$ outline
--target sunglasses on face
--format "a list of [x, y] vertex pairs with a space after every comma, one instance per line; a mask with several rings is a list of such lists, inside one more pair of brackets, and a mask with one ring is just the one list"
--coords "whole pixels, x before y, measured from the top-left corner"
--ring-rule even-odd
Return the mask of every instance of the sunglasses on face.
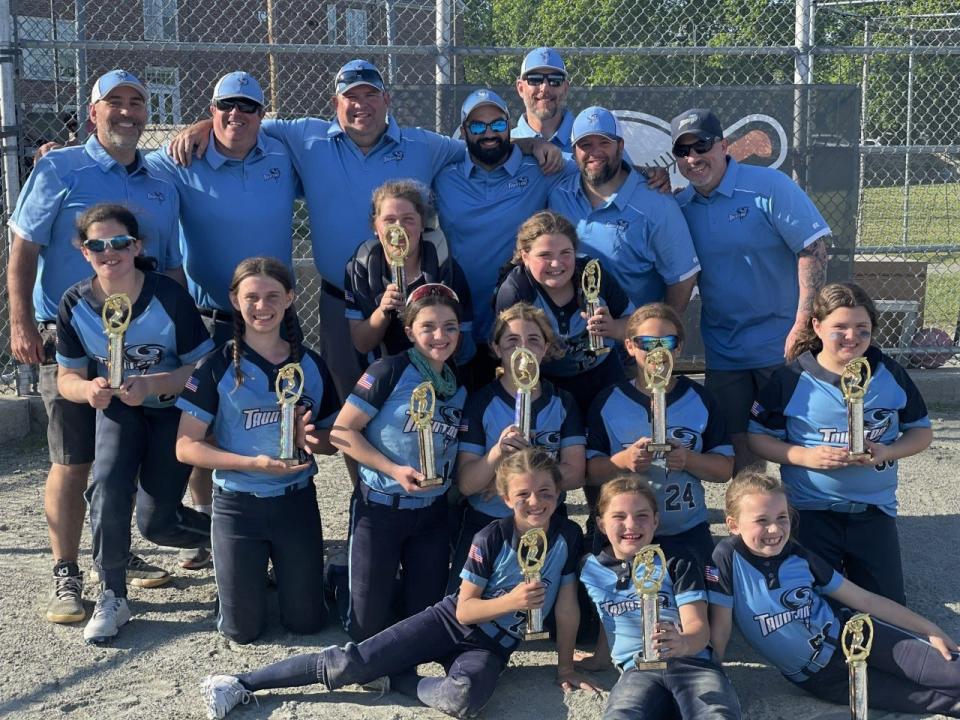
[[222, 112], [229, 112], [236, 109], [243, 113], [251, 114], [259, 111], [261, 107], [259, 104], [251, 100], [239, 98], [228, 98], [215, 101], [215, 107]]
[[535, 87], [541, 85], [545, 80], [550, 87], [560, 87], [566, 79], [564, 75], [560, 74], [550, 74], [546, 75], [538, 73], [530, 73], [523, 78], [527, 84]]
[[692, 144], [678, 144], [674, 146], [673, 151], [674, 155], [679, 158], [689, 156], [691, 151], [695, 151], [699, 154], [703, 154], [710, 151], [715, 143], [717, 142], [717, 138], [710, 137], [710, 138], [701, 139]]
[[501, 118], [488, 123], [480, 121], [469, 121], [466, 126], [468, 131], [474, 135], [482, 135], [488, 128], [492, 131], [497, 133], [504, 132], [508, 129], [508, 123], [506, 119]]
[[121, 235], [108, 238], [98, 239], [88, 239], [82, 242], [83, 247], [92, 252], [97, 253], [105, 251], [108, 246], [115, 251], [119, 251], [126, 250], [135, 241], [134, 237], [127, 235]]
[[666, 336], [635, 336], [630, 339], [635, 346], [646, 352], [649, 352], [659, 347], [672, 351], [676, 349], [678, 345], [678, 336], [674, 335]]

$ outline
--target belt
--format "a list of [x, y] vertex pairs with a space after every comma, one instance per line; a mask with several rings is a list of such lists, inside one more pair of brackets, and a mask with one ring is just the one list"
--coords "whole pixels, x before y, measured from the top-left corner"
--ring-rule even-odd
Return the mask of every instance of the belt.
[[324, 279], [321, 279], [321, 291], [333, 297], [342, 301], [345, 301], [345, 296], [344, 291]]
[[200, 315], [216, 322], [220, 322], [229, 324], [233, 324], [233, 315], [232, 311], [223, 310], [212, 308], [197, 307]]
[[278, 497], [292, 494], [306, 488], [310, 485], [312, 478], [308, 477], [307, 478], [285, 486], [276, 488], [275, 490], [253, 492], [232, 490], [225, 489], [219, 485], [214, 484], [214, 492], [226, 495], [244, 496], [260, 498], [267, 498]]
[[852, 502], [839, 502], [831, 505], [827, 508], [829, 511], [844, 514], [857, 514], [879, 509], [876, 505]]
[[373, 489], [361, 480], [358, 484], [362, 499], [368, 504], [372, 503], [389, 507], [394, 510], [419, 509], [429, 507], [444, 494], [424, 498], [387, 493]]

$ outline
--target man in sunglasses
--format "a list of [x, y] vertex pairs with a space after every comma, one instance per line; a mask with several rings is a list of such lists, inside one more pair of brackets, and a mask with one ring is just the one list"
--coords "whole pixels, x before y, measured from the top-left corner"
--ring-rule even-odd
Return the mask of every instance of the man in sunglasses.
[[567, 178], [550, 193], [549, 208], [564, 215], [576, 225], [582, 252], [601, 259], [606, 270], [614, 275], [637, 307], [649, 302], [664, 301], [682, 314], [687, 307], [700, 267], [686, 223], [674, 197], [651, 189], [641, 173], [624, 160], [624, 142], [617, 120], [609, 110], [596, 106], [587, 108], [577, 115], [572, 126], [573, 151], [579, 174]]
[[525, 111], [512, 132], [512, 138], [540, 137], [548, 140], [567, 153], [572, 153], [571, 133], [574, 117], [566, 107], [566, 99], [569, 88], [565, 63], [558, 53], [551, 48], [541, 47], [529, 52], [523, 60], [520, 75], [516, 82], [517, 92], [524, 104]]
[[681, 113], [670, 122], [673, 148], [680, 172], [691, 184], [677, 195], [702, 265], [698, 288], [702, 297], [701, 328], [706, 354], [706, 384], [720, 402], [736, 453], [736, 471], [757, 460], [747, 449], [746, 432], [751, 408], [759, 390], [784, 359], [799, 331], [806, 326], [812, 311], [813, 301], [826, 276], [828, 225], [806, 193], [784, 173], [776, 169], [738, 164], [728, 153], [721, 123], [709, 109], [694, 108]]
[[[105, 202], [123, 203], [136, 214], [146, 254], [157, 258], [158, 268], [183, 282], [177, 223], [179, 204], [176, 191], [169, 182], [150, 173], [137, 147], [147, 120], [147, 90], [133, 74], [117, 69], [100, 76], [93, 85], [87, 116], [96, 129], [83, 146], [56, 149], [38, 160], [21, 193], [9, 224], [13, 234], [7, 277], [10, 307], [11, 350], [19, 363], [40, 363], [39, 387], [48, 415], [47, 431], [51, 465], [46, 484], [44, 502], [54, 558], [54, 588], [47, 606], [46, 619], [60, 623], [79, 622], [86, 616], [81, 601], [83, 577], [78, 565], [79, 543], [86, 511], [83, 495], [94, 455], [95, 411], [90, 405], [71, 402], [58, 395], [55, 353], [57, 309], [64, 292], [91, 272], [75, 244], [75, 217], [94, 204]], [[169, 574], [131, 555], [127, 578], [135, 584], [160, 585], [169, 580]]]

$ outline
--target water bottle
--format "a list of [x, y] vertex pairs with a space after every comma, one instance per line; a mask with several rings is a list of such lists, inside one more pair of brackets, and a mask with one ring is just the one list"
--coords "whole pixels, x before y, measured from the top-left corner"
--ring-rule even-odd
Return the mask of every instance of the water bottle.
[[39, 394], [38, 389], [38, 373], [37, 366], [33, 364], [18, 364], [16, 368], [16, 381], [17, 395], [20, 397], [35, 396]]

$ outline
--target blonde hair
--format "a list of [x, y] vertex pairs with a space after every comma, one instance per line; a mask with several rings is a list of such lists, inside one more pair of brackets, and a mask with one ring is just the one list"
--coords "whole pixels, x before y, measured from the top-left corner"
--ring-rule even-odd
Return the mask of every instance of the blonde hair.
[[560, 234], [569, 238], [576, 253], [579, 243], [577, 233], [573, 224], [564, 216], [549, 210], [545, 210], [536, 213], [522, 223], [518, 230], [512, 263], [518, 265], [522, 263], [522, 252], [528, 252], [538, 237], [547, 234]]
[[558, 463], [549, 452], [542, 448], [533, 446], [509, 455], [501, 461], [496, 471], [495, 482], [498, 493], [505, 498], [509, 495], [509, 481], [513, 476], [543, 472], [550, 475], [558, 489], [562, 480], [560, 468]]
[[[546, 348], [543, 360], [547, 361], [555, 359], [563, 355], [563, 351], [559, 346], [556, 336], [544, 311], [526, 302], [521, 301], [498, 313], [495, 320], [491, 336], [492, 344], [498, 345], [510, 322], [517, 320], [534, 323], [538, 328], [543, 336]], [[498, 377], [502, 372], [502, 366], [498, 371]]]
[[628, 320], [625, 332], [628, 339], [634, 336], [638, 328], [646, 321], [650, 319], [657, 319], [667, 321], [674, 325], [679, 344], [685, 340], [685, 332], [682, 319], [674, 308], [664, 303], [657, 302], [646, 304], [635, 310]]
[[[737, 474], [730, 482], [725, 493], [725, 512], [726, 516], [734, 519], [738, 518], [741, 510], [741, 504], [744, 497], [754, 494], [780, 494], [786, 498], [786, 492], [780, 480], [761, 471], [746, 469]], [[788, 502], [788, 510], [792, 525], [795, 520], [795, 512]]]
[[623, 494], [636, 494], [645, 498], [655, 515], [659, 514], [658, 505], [655, 494], [648, 481], [638, 474], [626, 473], [616, 476], [602, 485], [599, 497], [596, 506], [596, 517], [602, 517], [614, 497]]

